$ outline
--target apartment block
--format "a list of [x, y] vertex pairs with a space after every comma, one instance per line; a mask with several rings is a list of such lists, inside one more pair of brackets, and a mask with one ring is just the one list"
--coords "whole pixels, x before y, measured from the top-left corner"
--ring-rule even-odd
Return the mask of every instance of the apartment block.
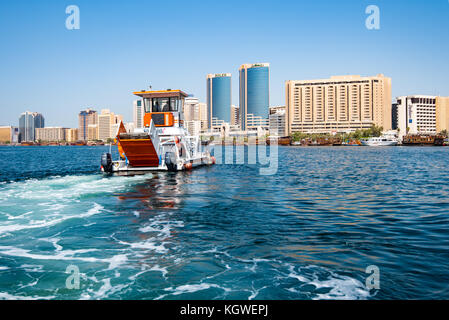
[[98, 116], [98, 139], [101, 140], [106, 141], [107, 139], [114, 138], [116, 134], [119, 124], [123, 121], [123, 117], [120, 115], [116, 115], [107, 109], [103, 109]]
[[449, 97], [436, 97], [436, 130], [438, 134], [444, 130], [445, 130], [449, 132]]
[[1, 126], [0, 129], [0, 143], [18, 143], [20, 134], [19, 133], [19, 129], [18, 127], [8, 126]]
[[98, 124], [89, 124], [87, 130], [88, 134], [87, 136], [87, 140], [90, 141], [99, 140], [99, 133]]
[[65, 132], [66, 128], [58, 127], [47, 127], [43, 128], [36, 128], [35, 131], [35, 135], [36, 135], [35, 139], [39, 141], [54, 142], [61, 141], [65, 141], [66, 139]]
[[397, 98], [396, 107], [396, 114], [394, 117], [397, 122], [395, 125], [401, 136], [408, 134], [436, 134], [444, 130], [449, 130], [449, 97], [441, 97], [425, 95], [413, 95], [409, 96], [402, 96]]
[[96, 111], [89, 109], [88, 109], [81, 111], [79, 114], [79, 122], [78, 139], [84, 141], [89, 140], [88, 137], [88, 129], [89, 125], [96, 125], [98, 122], [98, 115]]
[[320, 133], [350, 132], [360, 129], [367, 129], [373, 125], [380, 126], [385, 130], [391, 130], [392, 126], [391, 97], [391, 79], [381, 74], [373, 77], [363, 77], [355, 75], [347, 76], [334, 76], [329, 79], [317, 80], [286, 81], [286, 134], [291, 134], [295, 132]]
[[74, 128], [69, 128], [65, 129], [65, 140], [68, 142], [76, 142], [78, 139], [78, 129]]
[[240, 116], [240, 110], [238, 106], [232, 105], [231, 106], [230, 124], [232, 126], [240, 126], [240, 119], [239, 114]]
[[184, 107], [183, 112], [184, 110], [184, 121], [188, 122], [191, 121], [200, 121], [201, 126], [201, 130], [207, 130], [208, 126], [208, 109], [206, 103], [201, 103], [198, 98], [193, 97], [189, 97], [185, 99]]
[[286, 107], [284, 106], [278, 106], [274, 107], [270, 107], [269, 112], [270, 112], [269, 119], [269, 131], [270, 135], [279, 136], [285, 136], [286, 134]]

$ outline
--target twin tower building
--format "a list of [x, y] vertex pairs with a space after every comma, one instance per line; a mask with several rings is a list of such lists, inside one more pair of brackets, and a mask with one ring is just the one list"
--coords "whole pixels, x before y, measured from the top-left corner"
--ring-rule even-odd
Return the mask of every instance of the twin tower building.
[[269, 128], [269, 63], [259, 63], [257, 64], [244, 64], [239, 69], [239, 105], [240, 103], [237, 122], [232, 105], [231, 73], [215, 74], [209, 74], [207, 77], [207, 105], [208, 127], [210, 130], [224, 123], [239, 124], [241, 130], [249, 130], [261, 127]]

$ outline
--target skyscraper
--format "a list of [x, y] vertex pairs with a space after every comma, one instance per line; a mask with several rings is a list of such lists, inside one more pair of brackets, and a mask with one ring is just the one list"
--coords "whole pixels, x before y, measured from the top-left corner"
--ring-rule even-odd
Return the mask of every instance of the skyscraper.
[[93, 125], [97, 124], [98, 122], [98, 115], [96, 111], [90, 109], [86, 109], [86, 110], [80, 112], [79, 115], [79, 122], [78, 139], [80, 140], [87, 141], [88, 139], [88, 126], [92, 124]]
[[19, 123], [20, 141], [25, 141], [30, 142], [35, 141], [35, 128], [43, 128], [45, 125], [45, 121], [43, 115], [39, 113], [35, 112], [31, 112], [27, 111], [27, 112], [21, 114], [19, 119]]
[[207, 75], [207, 99], [208, 121], [208, 128], [211, 129], [216, 123], [223, 122], [230, 122], [231, 94], [231, 73], [224, 73], [222, 74], [211, 74]]
[[269, 63], [258, 63], [256, 64], [245, 64], [241, 66], [239, 70], [240, 102], [240, 112], [241, 130], [247, 130], [255, 129], [258, 127], [268, 128], [269, 106]]
[[133, 117], [134, 127], [137, 128], [143, 128], [144, 118], [145, 110], [144, 112], [143, 100], [135, 100], [133, 103]]

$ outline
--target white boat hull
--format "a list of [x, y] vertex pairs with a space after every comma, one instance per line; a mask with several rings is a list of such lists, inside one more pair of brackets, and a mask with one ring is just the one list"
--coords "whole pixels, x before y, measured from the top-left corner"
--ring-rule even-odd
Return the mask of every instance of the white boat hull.
[[[112, 173], [117, 174], [140, 174], [148, 172], [169, 171], [168, 167], [164, 164], [160, 165], [156, 167], [134, 167], [128, 164], [125, 160], [112, 161]], [[186, 161], [180, 161], [177, 163], [175, 171], [186, 171], [202, 166], [206, 166], [215, 164], [215, 158], [211, 156], [205, 154], [197, 158]], [[103, 168], [102, 167], [102, 171], [105, 172]]]
[[398, 144], [398, 142], [396, 141], [361, 141], [361, 144], [364, 146], [397, 146]]

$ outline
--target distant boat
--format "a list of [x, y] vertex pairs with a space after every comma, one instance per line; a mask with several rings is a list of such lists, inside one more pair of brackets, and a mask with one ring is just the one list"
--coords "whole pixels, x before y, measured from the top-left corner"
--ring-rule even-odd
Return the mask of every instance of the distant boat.
[[380, 137], [374, 137], [367, 139], [361, 140], [361, 144], [364, 146], [394, 146], [398, 145], [398, 140], [390, 137], [382, 136]]
[[343, 142], [342, 145], [345, 146], [360, 146], [362, 145], [360, 141], [358, 140], [350, 140]]
[[292, 144], [292, 138], [288, 136], [287, 137], [269, 136], [266, 140], [266, 144], [270, 146], [271, 140], [277, 141], [277, 144], [280, 145], [288, 146]]
[[420, 135], [419, 134], [417, 135], [410, 135], [404, 136], [402, 143], [403, 145], [408, 146], [443, 146], [445, 138], [443, 136], [437, 135], [428, 135], [424, 134]]

